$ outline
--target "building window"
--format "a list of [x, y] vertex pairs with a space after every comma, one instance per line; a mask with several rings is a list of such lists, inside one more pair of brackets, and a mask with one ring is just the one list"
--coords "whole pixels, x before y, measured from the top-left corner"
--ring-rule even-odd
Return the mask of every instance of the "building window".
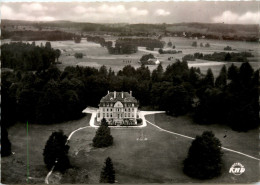
[[125, 113], [125, 117], [127, 117], [127, 113]]
[[130, 113], [128, 113], [128, 117], [130, 117]]
[[103, 113], [103, 119], [105, 117], [105, 113]]
[[112, 113], [111, 112], [110, 117], [112, 117]]
[[130, 109], [129, 107], [129, 111], [130, 113]]
[[112, 108], [111, 111], [112, 113]]
[[104, 113], [105, 112], [105, 108], [103, 108]]
[[132, 114], [132, 117], [134, 117], [134, 114]]
[[106, 110], [109, 111], [109, 109]]
[[132, 111], [134, 111], [134, 108], [132, 108]]
[[109, 113], [107, 113], [107, 117], [109, 117]]
[[100, 113], [98, 113], [98, 117], [100, 117]]

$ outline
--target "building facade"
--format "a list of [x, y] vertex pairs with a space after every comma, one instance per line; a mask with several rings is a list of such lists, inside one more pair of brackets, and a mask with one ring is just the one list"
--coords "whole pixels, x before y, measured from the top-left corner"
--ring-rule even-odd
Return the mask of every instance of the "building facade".
[[100, 101], [99, 108], [97, 112], [97, 121], [100, 122], [104, 118], [106, 119], [109, 125], [135, 125], [137, 124], [138, 112], [138, 101], [132, 96], [132, 92], [130, 90], [130, 93], [126, 92], [119, 92], [113, 91], [115, 92], [110, 92], [108, 91], [107, 95], [103, 97]]

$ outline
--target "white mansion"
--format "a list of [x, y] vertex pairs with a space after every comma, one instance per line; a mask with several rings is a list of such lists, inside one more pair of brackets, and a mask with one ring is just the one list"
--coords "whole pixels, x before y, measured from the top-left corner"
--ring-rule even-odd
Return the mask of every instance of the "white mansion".
[[125, 92], [119, 92], [113, 91], [115, 92], [107, 92], [109, 93], [100, 100], [99, 108], [97, 112], [97, 121], [99, 122], [104, 118], [107, 120], [109, 125], [136, 125], [137, 123], [136, 119], [138, 118], [138, 102], [132, 95], [132, 91], [129, 92], [131, 93]]

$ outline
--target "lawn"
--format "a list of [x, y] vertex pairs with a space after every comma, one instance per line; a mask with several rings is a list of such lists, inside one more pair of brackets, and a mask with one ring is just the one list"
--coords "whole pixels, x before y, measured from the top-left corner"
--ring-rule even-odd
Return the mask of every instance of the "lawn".
[[[70, 146], [69, 156], [73, 168], [69, 170], [63, 175], [56, 173], [52, 174], [49, 182], [64, 183], [98, 183], [101, 170], [107, 156], [111, 157], [116, 171], [116, 180], [120, 183], [130, 183], [134, 184], [139, 183], [200, 183], [204, 182], [211, 183], [246, 183], [258, 181], [258, 162], [240, 155], [229, 152], [224, 152], [224, 164], [223, 173], [220, 177], [205, 181], [198, 180], [190, 178], [182, 173], [182, 162], [187, 155], [191, 140], [161, 131], [148, 123], [147, 127], [141, 128], [122, 128], [120, 129], [112, 128], [111, 132], [114, 138], [114, 144], [110, 147], [102, 149], [93, 148], [91, 145], [96, 129], [92, 128], [87, 128], [79, 131], [74, 134], [69, 144]], [[255, 137], [256, 131], [251, 131], [247, 133], [241, 133], [233, 132], [228, 128], [215, 125], [208, 126], [196, 125], [187, 117], [174, 118], [163, 114], [145, 116], [148, 120], [163, 128], [194, 137], [195, 135], [200, 134], [205, 130], [213, 130], [223, 143], [223, 146], [253, 155], [257, 156], [257, 141]], [[45, 167], [43, 162], [42, 151], [46, 141], [53, 130], [63, 129], [66, 134], [79, 127], [85, 126], [91, 116], [88, 115], [79, 120], [58, 124], [53, 126], [31, 125], [30, 130], [30, 176], [38, 179], [31, 180], [32, 183], [43, 183], [45, 177], [48, 172]], [[22, 124], [17, 124], [9, 129], [10, 139], [13, 145], [13, 150], [17, 154], [2, 159], [2, 173], [3, 183], [25, 183], [26, 175], [26, 130]], [[234, 162], [240, 162], [245, 166], [246, 170], [241, 176], [236, 176], [228, 173], [229, 169]], [[222, 139], [224, 133], [228, 133], [226, 139]]]
[[[29, 181], [32, 183], [44, 183], [44, 179], [48, 172], [45, 166], [42, 153], [46, 142], [52, 132], [62, 129], [67, 136], [71, 132], [77, 128], [85, 126], [89, 123], [90, 115], [78, 120], [70, 121], [62, 123], [49, 125], [29, 124], [29, 135], [28, 139], [29, 147], [29, 176], [33, 178]], [[13, 183], [26, 183], [27, 173], [27, 150], [26, 123], [18, 123], [8, 129], [9, 138], [12, 144], [12, 152], [15, 152], [15, 154], [8, 157], [3, 157], [1, 162], [1, 166], [2, 170], [1, 173], [2, 183], [8, 184]]]
[[[116, 172], [116, 180], [120, 183], [191, 183], [200, 183], [205, 181], [188, 178], [182, 171], [182, 162], [186, 157], [191, 140], [163, 132], [149, 124], [144, 128], [135, 129], [131, 128], [123, 129], [112, 129], [112, 134], [114, 138], [114, 145], [105, 149], [95, 149], [91, 147], [91, 140], [94, 135], [93, 131], [88, 129], [82, 130], [78, 132], [73, 136], [74, 138], [71, 142], [71, 162], [79, 169], [87, 171], [88, 177], [88, 183], [98, 183], [101, 169], [105, 160], [108, 156], [112, 158]], [[257, 157], [257, 150], [256, 146], [258, 142], [254, 137], [257, 133], [254, 131], [247, 133], [237, 133], [232, 131], [228, 128], [224, 128], [214, 125], [207, 127], [198, 125], [198, 130], [195, 125], [191, 120], [186, 117], [180, 118], [169, 117], [164, 114], [148, 115], [147, 119], [161, 126], [165, 123], [169, 123], [174, 120], [180, 123], [173, 126], [168, 125], [167, 129], [172, 130], [175, 128], [183, 134], [194, 136], [201, 133], [205, 130], [212, 130], [217, 133], [217, 137], [226, 132], [229, 138], [232, 134], [232, 139], [225, 142], [222, 141], [223, 145], [231, 148], [233, 142], [236, 147], [232, 148], [253, 154]], [[223, 157], [224, 163], [223, 172], [222, 176], [206, 181], [210, 183], [246, 183], [258, 181], [258, 162], [254, 160], [229, 152], [225, 152]], [[236, 162], [240, 162], [245, 166], [246, 172], [240, 176], [236, 176], [228, 173], [231, 165]], [[242, 145], [237, 144], [240, 138], [244, 140], [249, 139], [250, 144]], [[148, 139], [140, 141], [136, 139], [143, 137]], [[71, 183], [67, 177], [66, 181], [61, 181], [64, 183]], [[184, 125], [183, 130], [181, 125]]]

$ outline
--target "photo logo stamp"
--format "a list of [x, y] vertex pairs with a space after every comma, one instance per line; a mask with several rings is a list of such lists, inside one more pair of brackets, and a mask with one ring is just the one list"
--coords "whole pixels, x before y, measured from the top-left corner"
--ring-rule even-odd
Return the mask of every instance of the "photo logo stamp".
[[229, 173], [233, 173], [235, 175], [240, 175], [245, 172], [245, 167], [240, 163], [234, 163], [231, 167], [229, 171]]

